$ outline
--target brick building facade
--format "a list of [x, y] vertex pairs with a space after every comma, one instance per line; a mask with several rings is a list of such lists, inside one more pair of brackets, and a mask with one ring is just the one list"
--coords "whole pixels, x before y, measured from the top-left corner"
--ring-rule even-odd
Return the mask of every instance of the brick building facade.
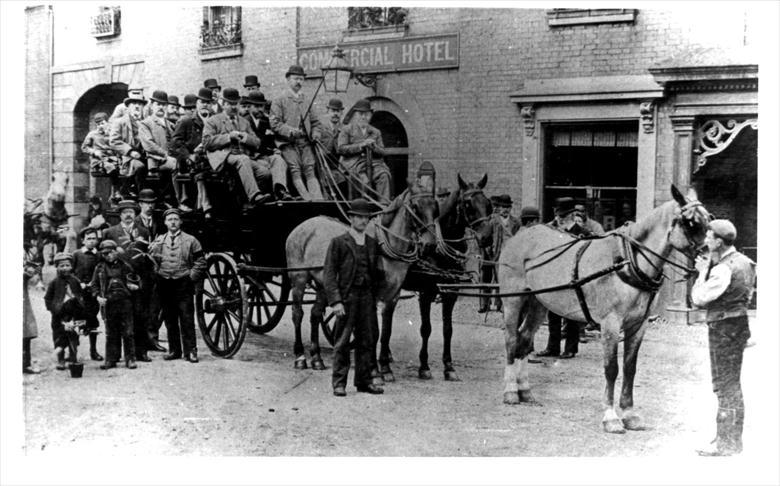
[[[720, 5], [716, 11], [608, 9], [461, 9], [405, 8], [401, 13], [380, 9], [368, 13], [348, 8], [220, 8], [161, 3], [150, 16], [148, 6], [129, 3], [103, 14], [95, 4], [28, 8], [27, 49], [27, 114], [26, 182], [28, 196], [45, 192], [50, 170], [72, 172], [69, 193], [73, 211], [83, 211], [90, 188], [86, 159], [77, 148], [89, 128], [90, 115], [120, 103], [128, 88], [161, 89], [180, 96], [197, 91], [205, 78], [217, 77], [222, 86], [242, 87], [244, 75], [257, 74], [266, 97], [281, 94], [286, 67], [299, 60], [308, 67], [316, 48], [329, 49], [336, 43], [358, 53], [348, 59], [365, 72], [374, 71], [365, 84], [353, 81], [343, 99], [348, 110], [359, 98], [369, 98], [387, 145], [392, 146], [396, 190], [424, 159], [436, 166], [438, 185], [454, 187], [457, 172], [471, 181], [488, 172], [490, 194], [508, 193], [519, 205], [538, 205], [549, 220], [554, 197], [571, 194], [587, 204], [592, 214], [609, 228], [627, 218], [636, 218], [670, 198], [670, 183], [698, 188], [701, 199], [723, 217], [739, 216], [742, 245], [755, 257], [757, 102], [758, 66], [754, 45], [760, 9]], [[438, 66], [432, 57], [409, 71], [380, 57], [406, 41], [426, 44], [430, 57], [436, 39], [451, 39], [452, 51], [447, 50], [448, 67]], [[217, 25], [240, 25], [240, 36], [202, 45], [205, 20], [211, 33]], [[116, 34], [96, 37], [89, 22], [98, 15], [108, 15], [121, 27]], [[313, 109], [320, 113], [331, 94], [320, 93]], [[308, 79], [304, 90], [311, 95], [320, 79]], [[743, 176], [735, 186], [732, 174], [738, 171]]]

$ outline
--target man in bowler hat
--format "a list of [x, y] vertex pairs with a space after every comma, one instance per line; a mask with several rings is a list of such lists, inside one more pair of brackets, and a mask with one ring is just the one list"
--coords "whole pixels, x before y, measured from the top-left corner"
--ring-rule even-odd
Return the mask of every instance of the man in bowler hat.
[[377, 294], [382, 278], [382, 271], [378, 257], [379, 253], [377, 241], [364, 233], [371, 214], [369, 202], [362, 198], [352, 201], [349, 214], [351, 228], [345, 233], [331, 240], [327, 251], [324, 269], [324, 287], [327, 300], [337, 319], [334, 328], [334, 355], [332, 379], [333, 392], [335, 396], [347, 396], [345, 391], [350, 363], [350, 338], [354, 334], [355, 360], [355, 370], [354, 383], [358, 392], [380, 394], [384, 391], [382, 387], [372, 384], [371, 372], [372, 362], [375, 351], [374, 336], [378, 331], [376, 301]]
[[[326, 155], [326, 160], [331, 169], [331, 173], [335, 183], [339, 188], [341, 193], [346, 196], [348, 190], [345, 178], [337, 168], [339, 159], [338, 148], [338, 138], [339, 134], [343, 128], [342, 117], [344, 106], [342, 101], [337, 98], [331, 98], [326, 107], [326, 116], [321, 118], [318, 128], [313, 135], [314, 140], [321, 145], [322, 149]], [[334, 199], [339, 195], [334, 194]]]
[[124, 114], [113, 121], [109, 131], [109, 145], [120, 159], [119, 173], [124, 176], [135, 177], [136, 192], [129, 191], [125, 186], [121, 190], [123, 196], [135, 197], [140, 190], [144, 188], [144, 184], [147, 172], [147, 167], [145, 163], [145, 153], [139, 135], [139, 128], [142, 117], [142, 109], [146, 103], [146, 99], [140, 91], [130, 91], [124, 101], [126, 109]]
[[203, 211], [208, 220], [211, 216], [211, 207], [203, 177], [203, 170], [209, 166], [202, 140], [203, 129], [206, 121], [212, 114], [213, 94], [211, 90], [205, 87], [200, 89], [192, 102], [195, 108], [192, 114], [186, 115], [181, 118], [174, 131], [170, 145], [171, 152], [176, 158], [180, 168], [185, 168], [194, 178], [197, 188], [197, 208]]

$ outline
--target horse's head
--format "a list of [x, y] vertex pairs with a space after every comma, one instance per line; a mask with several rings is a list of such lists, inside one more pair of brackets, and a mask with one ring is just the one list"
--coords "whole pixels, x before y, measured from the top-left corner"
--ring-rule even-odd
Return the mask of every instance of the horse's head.
[[490, 201], [485, 195], [483, 190], [486, 185], [488, 177], [486, 173], [476, 184], [472, 183], [466, 183], [458, 173], [457, 177], [459, 188], [458, 205], [458, 209], [464, 217], [466, 225], [472, 229], [476, 234], [478, 245], [482, 248], [489, 246], [492, 234], [491, 231], [490, 217], [492, 213], [492, 206]]
[[679, 251], [686, 254], [696, 254], [704, 248], [704, 241], [709, 223], [712, 218], [710, 214], [697, 197], [695, 190], [690, 189], [687, 195], [683, 196], [673, 184], [671, 188], [672, 195], [678, 206], [668, 234], [669, 243]]
[[415, 182], [410, 181], [409, 188], [404, 198], [404, 203], [410, 210], [409, 218], [407, 220], [411, 230], [417, 235], [418, 240], [422, 247], [423, 254], [427, 254], [435, 249], [436, 244], [435, 227], [435, 221], [439, 214], [438, 204], [433, 193], [422, 188]]

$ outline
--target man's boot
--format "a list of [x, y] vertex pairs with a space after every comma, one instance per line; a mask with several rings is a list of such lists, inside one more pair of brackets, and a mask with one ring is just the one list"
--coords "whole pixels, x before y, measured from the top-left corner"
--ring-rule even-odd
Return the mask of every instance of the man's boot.
[[306, 182], [310, 196], [311, 196], [312, 200], [324, 200], [319, 183], [315, 175], [309, 175]]
[[23, 374], [39, 374], [40, 370], [32, 366], [31, 355], [31, 338], [23, 338]]
[[719, 408], [716, 417], [716, 438], [707, 447], [697, 450], [697, 453], [702, 456], [728, 456], [734, 454], [733, 447], [730, 443], [730, 433], [734, 420], [734, 409]]
[[64, 370], [67, 368], [65, 360], [65, 351], [63, 348], [59, 347], [55, 349], [55, 353], [57, 361], [56, 368], [58, 370]]
[[307, 189], [300, 175], [295, 175], [292, 179], [294, 187], [295, 187], [299, 194], [304, 200], [308, 201], [312, 200], [312, 196]]
[[94, 331], [89, 334], [90, 356], [91, 360], [96, 361], [101, 361], [104, 359], [102, 355], [99, 354], [96, 347], [97, 335]]

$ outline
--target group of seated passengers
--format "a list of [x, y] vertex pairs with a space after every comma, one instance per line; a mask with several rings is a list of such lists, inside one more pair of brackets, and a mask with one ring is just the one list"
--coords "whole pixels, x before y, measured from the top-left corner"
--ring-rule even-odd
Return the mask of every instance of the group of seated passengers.
[[[330, 100], [322, 117], [307, 111], [310, 102], [301, 91], [305, 73], [300, 66], [291, 66], [286, 73], [287, 89], [270, 103], [260, 91], [256, 76], [246, 76], [247, 95], [243, 96], [234, 88], [221, 88], [215, 79], [207, 79], [196, 95], [188, 93], [180, 104], [178, 98], [157, 89], [147, 101], [141, 90], [131, 90], [110, 117], [104, 113], [94, 114], [95, 129], [88, 134], [82, 145], [82, 151], [89, 155], [91, 174], [108, 176], [112, 184], [112, 200], [135, 199], [138, 192], [146, 186], [146, 176], [151, 173], [160, 174], [163, 204], [187, 212], [196, 207], [210, 217], [212, 207], [201, 174], [205, 171], [220, 171], [226, 164], [235, 170], [250, 207], [272, 200], [324, 200], [321, 178], [329, 188], [335, 182], [343, 196], [347, 198], [345, 173], [351, 173], [351, 179], [369, 185], [369, 172], [377, 199], [389, 201], [391, 174], [383, 159], [385, 152], [380, 131], [369, 125], [372, 111], [369, 100], [359, 100], [353, 105], [350, 124], [342, 123], [343, 103], [336, 98]], [[318, 175], [315, 150], [319, 150], [328, 164], [330, 176]], [[198, 191], [188, 190], [188, 182], [176, 180], [177, 173], [191, 172]], [[292, 196], [287, 188], [288, 168], [291, 181], [298, 197]], [[370, 153], [372, 171], [366, 171]], [[331, 190], [331, 196], [338, 197], [337, 191]]]

